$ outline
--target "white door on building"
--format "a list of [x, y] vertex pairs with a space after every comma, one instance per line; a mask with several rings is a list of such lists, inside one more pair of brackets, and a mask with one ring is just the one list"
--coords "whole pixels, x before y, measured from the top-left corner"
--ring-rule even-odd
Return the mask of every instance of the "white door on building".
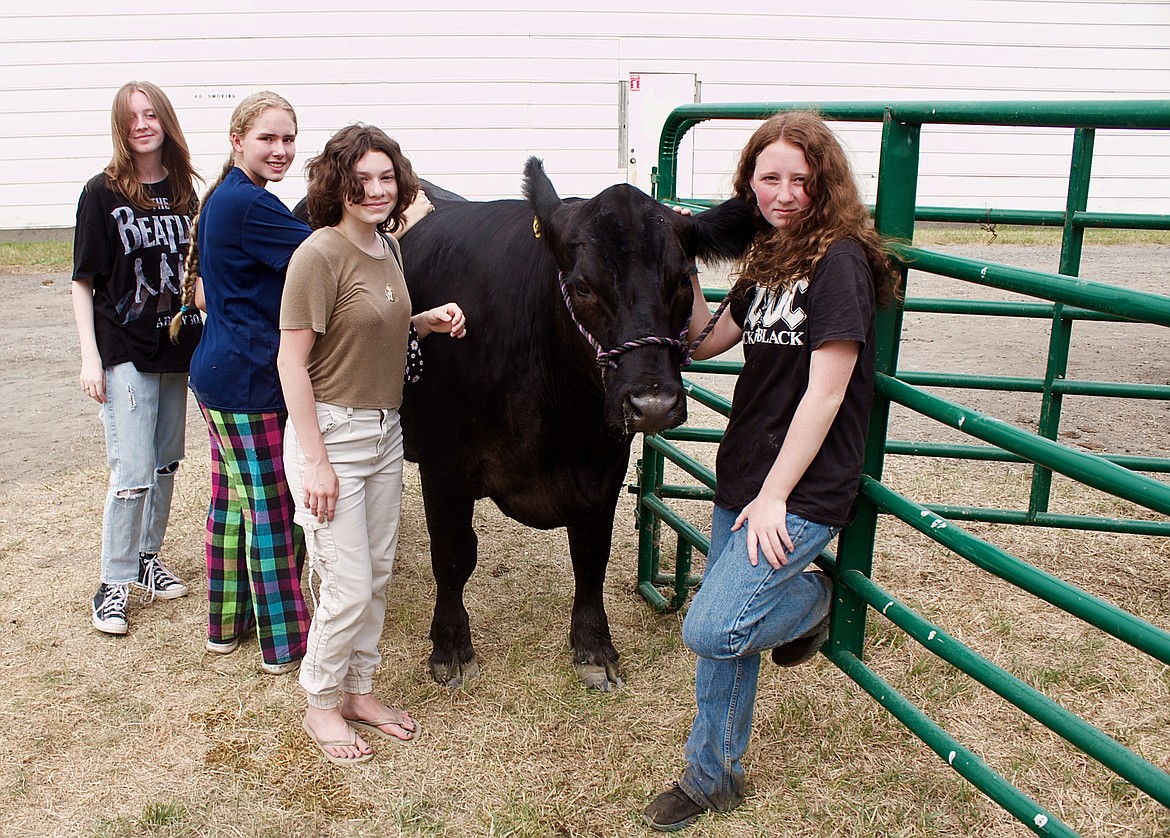
[[[627, 126], [625, 149], [625, 162], [627, 169], [627, 180], [647, 193], [651, 193], [651, 172], [658, 163], [659, 143], [664, 122], [671, 111], [677, 106], [699, 101], [699, 86], [695, 74], [669, 73], [644, 73], [630, 72], [627, 80], [625, 97]], [[688, 134], [678, 151], [678, 196], [691, 195], [693, 177], [693, 138]]]

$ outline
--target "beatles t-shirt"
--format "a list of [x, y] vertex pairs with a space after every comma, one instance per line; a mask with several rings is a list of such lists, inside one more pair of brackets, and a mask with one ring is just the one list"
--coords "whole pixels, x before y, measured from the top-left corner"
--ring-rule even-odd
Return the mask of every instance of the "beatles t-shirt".
[[170, 321], [181, 308], [183, 266], [190, 238], [191, 214], [172, 210], [169, 184], [165, 181], [147, 185], [154, 205], [149, 209], [138, 208], [111, 187], [104, 172], [91, 179], [84, 188], [78, 202], [74, 248], [74, 279], [92, 279], [95, 335], [104, 368], [131, 361], [140, 372], [155, 373], [186, 372], [202, 331], [202, 320], [197, 310], [186, 313], [178, 345], [169, 340]]

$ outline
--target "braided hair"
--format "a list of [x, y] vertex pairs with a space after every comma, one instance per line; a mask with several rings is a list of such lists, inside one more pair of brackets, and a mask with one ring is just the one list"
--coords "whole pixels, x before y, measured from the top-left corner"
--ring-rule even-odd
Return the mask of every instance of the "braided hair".
[[[194, 308], [196, 283], [200, 275], [197, 235], [202, 209], [236, 164], [234, 150], [225, 162], [219, 175], [204, 195], [199, 214], [194, 217], [190, 233], [190, 241], [184, 268], [184, 275], [182, 287], [182, 307], [169, 324], [169, 333], [172, 340], [177, 342], [181, 328], [183, 315]], [[229, 135], [243, 137], [262, 113], [272, 107], [286, 111], [292, 119], [295, 131], [297, 124], [295, 111], [286, 99], [270, 91], [262, 91], [252, 94], [241, 101], [234, 110], [229, 125]]]

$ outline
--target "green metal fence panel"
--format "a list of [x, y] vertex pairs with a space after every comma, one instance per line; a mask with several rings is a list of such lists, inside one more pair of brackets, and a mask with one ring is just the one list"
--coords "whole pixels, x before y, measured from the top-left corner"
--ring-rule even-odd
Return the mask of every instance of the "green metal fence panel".
[[1075, 838], [1078, 834], [988, 766], [981, 758], [954, 738], [861, 661], [859, 657], [848, 651], [829, 651], [828, 658], [927, 745], [951, 767], [1015, 817], [1037, 835]]
[[1018, 428], [1006, 422], [977, 412], [927, 393], [889, 376], [878, 373], [876, 388], [882, 395], [944, 424], [1018, 455], [1031, 462], [1041, 464], [1086, 485], [1096, 488], [1163, 514], [1170, 514], [1170, 485], [1137, 474], [1092, 454], [1081, 452]]
[[700, 103], [678, 107], [668, 116], [661, 133], [656, 195], [662, 200], [676, 200], [678, 148], [684, 135], [695, 125], [708, 120], [761, 120], [782, 110], [815, 110], [831, 121], [882, 122], [887, 116], [905, 124], [1015, 125], [1019, 126], [1156, 129], [1170, 127], [1170, 99], [1151, 100], [1000, 102], [913, 102], [891, 103], [854, 102], [774, 102], [713, 105]]
[[926, 508], [899, 495], [875, 480], [863, 476], [861, 490], [872, 502], [979, 567], [1024, 590], [1165, 663], [1170, 664], [1170, 634], [1097, 597], [1030, 565], [995, 545], [969, 533]]
[[839, 575], [839, 582], [856, 590], [874, 610], [884, 616], [933, 653], [970, 676], [1026, 713], [1148, 794], [1163, 805], [1170, 807], [1170, 776], [1154, 765], [1070, 711], [969, 648], [938, 626], [923, 618], [863, 575], [851, 572]]
[[[831, 121], [881, 122], [882, 130], [875, 226], [888, 240], [905, 276], [910, 268], [1037, 298], [1022, 302], [910, 299], [879, 311], [876, 330], [877, 384], [855, 520], [840, 535], [837, 555], [823, 554], [817, 563], [832, 569], [838, 581], [825, 655], [954, 768], [1038, 835], [1072, 835], [1076, 833], [980, 760], [862, 663], [866, 618], [871, 607], [928, 649], [1026, 712], [1163, 805], [1170, 807], [1170, 775], [969, 649], [886, 593], [870, 579], [879, 513], [894, 516], [980, 568], [1169, 665], [1170, 633], [1027, 563], [959, 527], [959, 520], [1161, 536], [1170, 535], [1170, 521], [1054, 513], [1048, 510], [1052, 473], [1058, 473], [1164, 516], [1170, 515], [1170, 485], [1137, 472], [1170, 473], [1170, 458], [1135, 455], [1093, 455], [1057, 443], [1064, 396], [1170, 400], [1170, 385], [1068, 379], [1067, 369], [1074, 324], [1079, 321], [1131, 322], [1170, 326], [1170, 298], [1079, 278], [1085, 228], [1170, 230], [1170, 215], [1090, 212], [1087, 207], [1097, 129], [1170, 130], [1170, 100], [1094, 102], [749, 103], [734, 105], [688, 105], [675, 109], [664, 125], [655, 185], [658, 198], [701, 210], [714, 202], [677, 196], [677, 146], [690, 127], [709, 119], [760, 120], [780, 110], [815, 110]], [[928, 124], [1044, 126], [1074, 128], [1067, 199], [1064, 211], [915, 206], [921, 127]], [[656, 609], [679, 609], [699, 580], [691, 575], [691, 553], [709, 549], [707, 537], [669, 506], [669, 499], [710, 499], [716, 479], [710, 469], [694, 461], [675, 442], [718, 443], [721, 429], [684, 427], [645, 438], [639, 469], [639, 590]], [[1049, 322], [1049, 352], [1043, 378], [898, 370], [903, 311], [1043, 319]], [[930, 456], [1033, 464], [1028, 509], [998, 509], [946, 504], [919, 504], [890, 490], [880, 481], [886, 455]], [[1037, 225], [1063, 228], [1058, 274], [942, 254], [908, 244], [918, 221]], [[919, 389], [923, 386], [1037, 393], [1041, 398], [1040, 433], [1034, 434]], [[962, 445], [888, 439], [890, 403], [898, 403], [985, 443]], [[730, 406], [725, 396], [685, 379], [687, 396], [725, 416]], [[663, 524], [677, 534], [674, 574], [662, 572], [660, 543]], [[738, 363], [711, 361], [692, 364], [693, 373], [738, 374]], [[665, 484], [666, 461], [701, 485]], [[723, 292], [705, 289], [707, 301], [720, 299]], [[669, 599], [657, 589], [665, 584], [674, 588]]]
[[1059, 277], [1039, 271], [938, 253], [893, 242], [889, 248], [898, 259], [913, 269], [963, 280], [976, 284], [1043, 298], [1051, 301], [1107, 313], [1129, 320], [1170, 326], [1170, 297], [1110, 285], [1076, 277]]

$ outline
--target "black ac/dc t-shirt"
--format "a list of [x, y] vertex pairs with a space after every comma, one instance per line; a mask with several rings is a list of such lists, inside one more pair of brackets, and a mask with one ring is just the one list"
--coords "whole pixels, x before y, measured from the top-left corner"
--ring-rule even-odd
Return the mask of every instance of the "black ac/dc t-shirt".
[[171, 197], [167, 181], [148, 185], [155, 206], [149, 210], [140, 209], [110, 187], [107, 177], [100, 173], [87, 183], [79, 199], [74, 245], [74, 279], [93, 279], [95, 335], [104, 368], [131, 361], [139, 371], [150, 373], [187, 372], [192, 354], [202, 332], [202, 318], [195, 310], [185, 315], [178, 346], [170, 340], [168, 330], [173, 315], [181, 309], [183, 266], [190, 238], [191, 215], [170, 209]]
[[787, 499], [788, 511], [818, 523], [841, 527], [848, 522], [859, 480], [874, 386], [874, 336], [875, 302], [871, 270], [860, 246], [852, 239], [835, 242], [817, 264], [811, 281], [801, 280], [787, 290], [755, 288], [734, 296], [730, 308], [734, 321], [743, 328], [744, 366], [735, 388], [729, 422], [717, 456], [716, 504], [734, 510], [754, 500], [777, 456], [798, 405], [807, 388], [811, 352], [829, 340], [851, 340], [863, 343], [842, 403], [821, 448]]

